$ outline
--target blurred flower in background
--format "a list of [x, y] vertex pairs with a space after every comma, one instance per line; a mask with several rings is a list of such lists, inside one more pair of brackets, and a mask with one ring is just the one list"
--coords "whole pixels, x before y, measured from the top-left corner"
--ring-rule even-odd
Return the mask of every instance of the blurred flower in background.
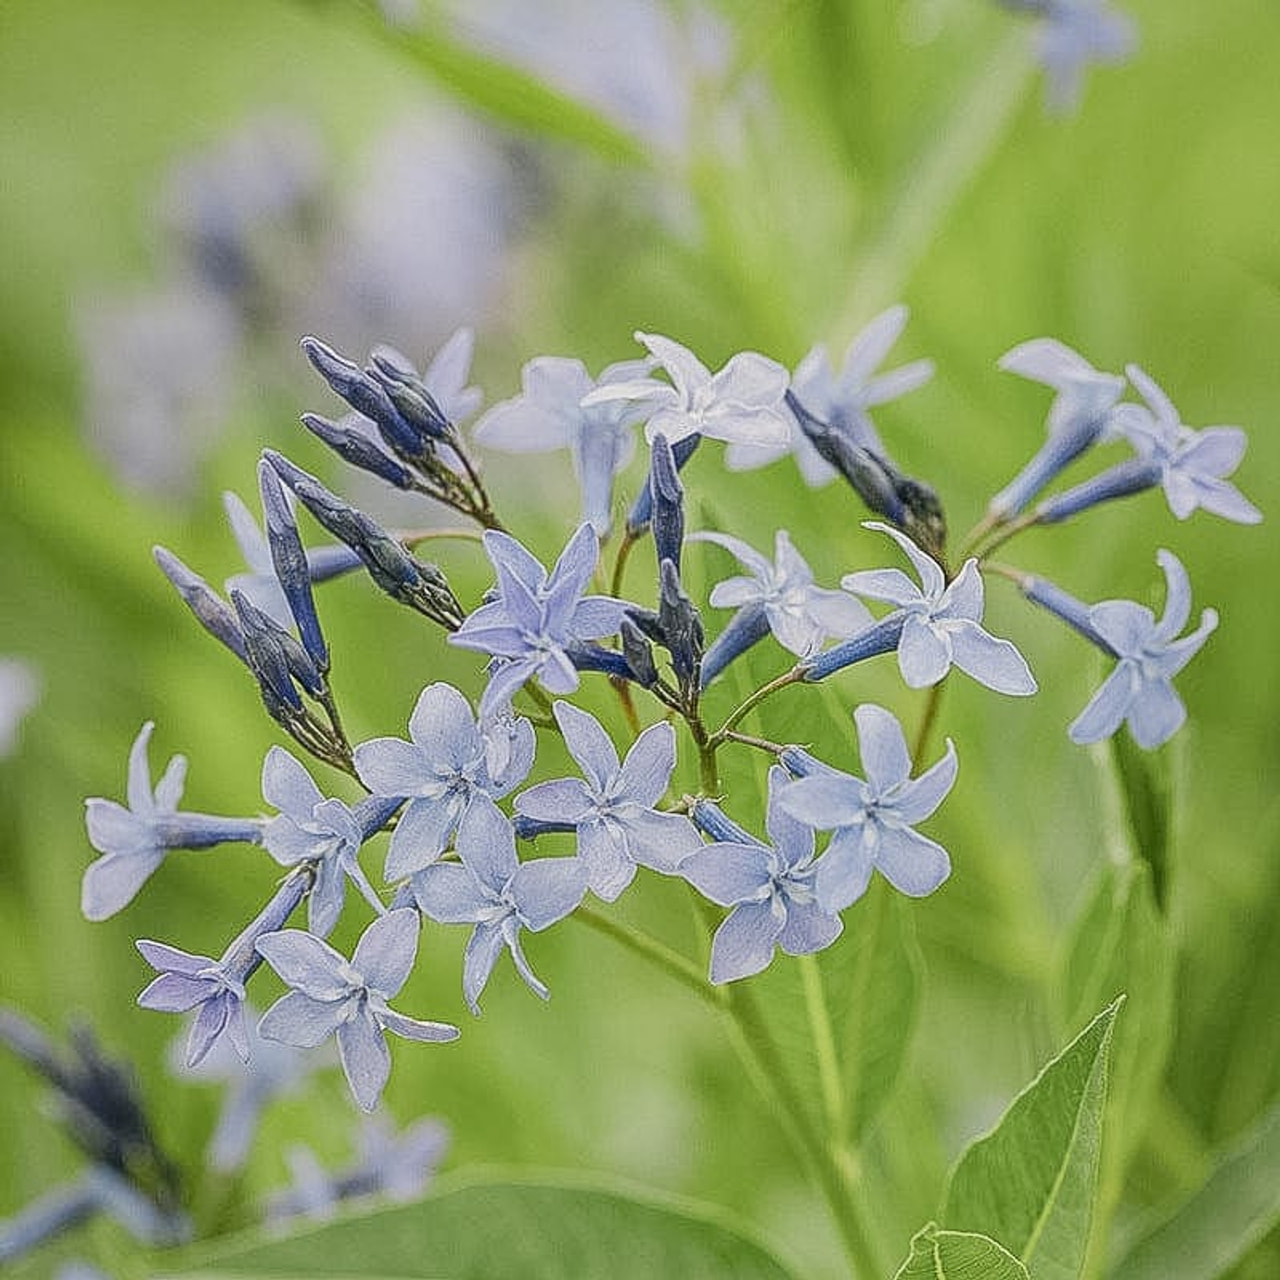
[[17, 750], [21, 722], [38, 702], [40, 693], [40, 682], [35, 670], [29, 663], [17, 658], [0, 658], [0, 760]]

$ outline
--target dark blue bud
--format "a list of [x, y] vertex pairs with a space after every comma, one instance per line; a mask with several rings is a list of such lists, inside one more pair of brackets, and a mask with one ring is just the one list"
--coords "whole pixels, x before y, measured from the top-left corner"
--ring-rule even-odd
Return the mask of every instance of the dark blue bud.
[[416, 379], [409, 381], [400, 376], [388, 373], [375, 364], [365, 372], [385, 393], [404, 421], [424, 437], [436, 440], [448, 440], [452, 433], [451, 424], [426, 386]]
[[1036, 508], [1036, 518], [1041, 523], [1049, 524], [1063, 521], [1093, 506], [1143, 491], [1160, 483], [1163, 471], [1159, 463], [1151, 460], [1129, 459], [1047, 500]]
[[283, 632], [274, 621], [255, 607], [241, 592], [233, 591], [230, 597], [246, 644], [248, 665], [258, 681], [273, 718], [277, 718], [276, 709], [284, 706], [297, 714], [303, 711], [302, 699], [294, 684], [282, 639]]
[[739, 609], [705, 653], [701, 668], [701, 682], [703, 689], [735, 659], [769, 634], [770, 628], [766, 611], [763, 603], [755, 602]]
[[524, 840], [534, 840], [543, 834], [572, 832], [577, 829], [574, 823], [545, 821], [517, 813], [512, 820], [516, 838]]
[[762, 843], [725, 815], [718, 805], [712, 801], [699, 798], [692, 806], [689, 816], [701, 832], [715, 841], [758, 845]]
[[660, 564], [660, 575], [658, 621], [662, 634], [662, 642], [671, 655], [672, 667], [682, 686], [696, 687], [698, 670], [702, 655], [704, 637], [701, 619], [698, 609], [682, 589], [677, 568], [671, 560], [665, 558]]
[[1054, 615], [1109, 655], [1118, 657], [1110, 644], [1096, 631], [1089, 619], [1090, 607], [1067, 592], [1046, 579], [1031, 574], [1019, 579], [1018, 585], [1025, 597]]
[[411, 489], [415, 478], [410, 471], [361, 432], [340, 426], [319, 415], [305, 412], [301, 417], [302, 424], [347, 462], [378, 477], [400, 489]]
[[652, 688], [657, 684], [659, 677], [650, 641], [630, 617], [623, 617], [620, 626], [620, 635], [622, 651], [630, 671], [630, 679], [646, 688]]
[[161, 570], [178, 591], [184, 602], [204, 629], [223, 644], [240, 660], [248, 665], [248, 655], [244, 638], [233, 610], [197, 575], [193, 572], [177, 557], [161, 546], [155, 546], [152, 553]]
[[[636, 499], [627, 520], [626, 527], [627, 534], [633, 538], [638, 537], [648, 528], [652, 517], [652, 493], [650, 487], [647, 483]], [[677, 470], [682, 469], [699, 445], [702, 437], [697, 433], [683, 438], [670, 448]]]
[[321, 676], [329, 671], [329, 653], [322, 632], [311, 588], [310, 566], [278, 474], [268, 462], [262, 459], [259, 463], [258, 473], [267, 537], [275, 573], [295, 622], [304, 649]]
[[793, 777], [797, 778], [830, 771], [829, 767], [798, 746], [788, 745], [779, 754], [779, 762]]
[[889, 615], [847, 640], [798, 664], [797, 668], [806, 682], [816, 682], [850, 665], [895, 650], [900, 640], [906, 615], [900, 611]]
[[659, 433], [652, 442], [651, 467], [649, 477], [649, 487], [652, 511], [651, 520], [658, 561], [669, 560], [679, 569], [684, 535], [684, 491], [680, 481], [672, 448], [665, 436]]
[[624, 654], [617, 650], [587, 643], [578, 643], [568, 646], [565, 651], [573, 666], [580, 671], [600, 672], [617, 678], [628, 679], [633, 678], [633, 672]]

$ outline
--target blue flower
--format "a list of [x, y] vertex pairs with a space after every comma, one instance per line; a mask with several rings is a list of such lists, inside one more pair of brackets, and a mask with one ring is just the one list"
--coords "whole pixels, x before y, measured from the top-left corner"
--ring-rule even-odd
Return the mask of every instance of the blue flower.
[[655, 807], [666, 791], [676, 762], [675, 732], [668, 722], [653, 725], [638, 736], [622, 764], [608, 735], [595, 717], [559, 700], [552, 707], [570, 753], [582, 769], [586, 780], [566, 778], [543, 782], [516, 796], [515, 812], [534, 821], [577, 829], [577, 855], [592, 891], [605, 901], [614, 901], [631, 882], [638, 864], [663, 872], [672, 872], [682, 857], [702, 844], [692, 823], [682, 815], [660, 812]]
[[782, 403], [790, 379], [786, 370], [776, 362], [754, 352], [738, 353], [714, 376], [686, 347], [666, 337], [637, 332], [635, 336], [670, 376], [670, 384], [649, 377], [599, 386], [582, 400], [587, 407], [620, 400], [645, 402], [650, 413], [645, 430], [649, 442], [662, 433], [672, 446], [694, 433], [731, 443], [783, 446], [790, 439], [791, 423]]
[[473, 1013], [480, 1014], [478, 1001], [503, 947], [509, 950], [521, 978], [539, 997], [548, 998], [548, 991], [529, 966], [520, 943], [521, 930], [541, 931], [567, 916], [579, 905], [588, 885], [578, 858], [550, 858], [518, 863], [513, 826], [487, 796], [476, 796], [459, 827], [456, 845], [460, 863], [434, 863], [412, 878], [414, 896], [423, 913], [437, 922], [449, 924], [471, 923], [475, 926], [464, 952], [463, 993]]
[[999, 362], [1000, 368], [1054, 388], [1057, 393], [1047, 419], [1048, 440], [1022, 471], [989, 504], [988, 515], [1003, 520], [1018, 514], [1035, 495], [1078, 456], [1095, 443], [1116, 435], [1114, 407], [1125, 387], [1124, 378], [1098, 371], [1074, 350], [1053, 339], [1043, 338], [1028, 341], [1010, 350]]
[[1177, 409], [1156, 382], [1137, 365], [1129, 365], [1126, 372], [1149, 406], [1124, 405], [1120, 425], [1141, 458], [1160, 465], [1160, 480], [1171, 510], [1178, 519], [1186, 519], [1198, 507], [1238, 523], [1253, 524], [1263, 519], [1260, 511], [1225, 478], [1237, 468], [1248, 443], [1244, 431], [1235, 426], [1217, 426], [1196, 430], [1182, 423]]
[[900, 724], [890, 712], [873, 704], [862, 704], [854, 713], [865, 780], [834, 769], [791, 747], [783, 753], [782, 764], [802, 775], [781, 790], [779, 803], [789, 815], [819, 830], [834, 833], [817, 866], [814, 888], [819, 903], [827, 912], [840, 912], [863, 895], [875, 868], [898, 890], [915, 898], [934, 892], [950, 874], [950, 861], [945, 849], [912, 829], [934, 812], [951, 789], [958, 769], [954, 748], [949, 739], [944, 757], [913, 781], [911, 758]]
[[265, 800], [281, 812], [267, 823], [262, 841], [270, 855], [283, 867], [311, 866], [316, 877], [308, 902], [308, 927], [320, 937], [327, 936], [337, 922], [345, 900], [346, 882], [348, 878], [379, 914], [385, 909], [357, 860], [362, 842], [379, 829], [397, 806], [384, 798], [366, 800], [354, 810], [340, 799], [324, 797], [304, 767], [285, 749], [274, 745], [265, 757], [262, 773], [262, 789]]
[[465, 697], [449, 683], [435, 683], [423, 689], [409, 721], [410, 743], [398, 738], [378, 738], [357, 746], [354, 755], [355, 766], [362, 782], [376, 795], [409, 800], [393, 831], [384, 871], [386, 881], [397, 881], [426, 867], [444, 851], [473, 798], [480, 793], [499, 800], [523, 781], [532, 766], [535, 749], [534, 731], [526, 718], [515, 719], [509, 724], [478, 725]]
[[159, 974], [136, 999], [141, 1007], [164, 1012], [195, 1012], [187, 1042], [185, 1065], [190, 1068], [201, 1062], [225, 1032], [241, 1061], [250, 1055], [244, 1019], [245, 985], [262, 961], [254, 946], [258, 937], [280, 929], [303, 898], [312, 880], [308, 874], [295, 874], [288, 877], [266, 907], [226, 949], [220, 960], [186, 952], [156, 941], [140, 940], [135, 944], [144, 958]]
[[790, 816], [778, 801], [788, 778], [785, 770], [775, 765], [770, 771], [766, 826], [772, 846], [751, 838], [719, 840], [687, 856], [677, 872], [711, 901], [732, 909], [713, 937], [709, 980], [719, 985], [758, 973], [770, 964], [777, 946], [790, 955], [809, 954], [829, 946], [842, 931], [840, 918], [822, 907], [815, 896], [814, 830]]
[[128, 807], [97, 797], [86, 800], [86, 824], [90, 843], [102, 855], [86, 869], [82, 883], [81, 909], [87, 920], [103, 920], [119, 911], [130, 902], [171, 849], [204, 849], [224, 843], [259, 843], [263, 837], [264, 824], [259, 820], [230, 818], [177, 811], [185, 780], [186, 759], [174, 755], [153, 792], [146, 751], [155, 724], [149, 721], [143, 725], [130, 751], [127, 789]]
[[[1086, 609], [1087, 628], [1076, 628], [1118, 660], [1118, 664], [1068, 730], [1072, 741], [1082, 745], [1114, 735], [1122, 722], [1127, 722], [1135, 741], [1146, 750], [1161, 746], [1180, 728], [1186, 717], [1186, 708], [1170, 682], [1202, 646], [1219, 623], [1214, 609], [1204, 609], [1198, 629], [1184, 636], [1177, 636], [1189, 619], [1191, 600], [1189, 581], [1181, 562], [1170, 552], [1163, 549], [1156, 554], [1167, 581], [1165, 612], [1158, 622], [1149, 608], [1127, 600], [1106, 600]], [[1083, 606], [1060, 591], [1070, 607], [1064, 609], [1036, 596], [1031, 597], [1070, 622]]]
[[710, 542], [732, 553], [749, 574], [727, 579], [713, 587], [708, 601], [715, 608], [735, 608], [739, 611], [704, 656], [701, 675], [704, 685], [756, 640], [770, 630], [783, 647], [802, 658], [814, 653], [827, 637], [848, 637], [873, 623], [868, 609], [845, 593], [817, 587], [808, 564], [795, 549], [785, 529], [775, 534], [775, 560], [772, 564], [742, 539], [709, 531], [691, 535], [691, 540]]
[[617, 633], [626, 607], [623, 602], [604, 596], [584, 595], [598, 560], [598, 543], [590, 524], [582, 524], [563, 550], [550, 575], [523, 545], [505, 533], [489, 530], [484, 535], [484, 546], [498, 576], [493, 599], [469, 615], [449, 639], [450, 643], [494, 655], [502, 661], [494, 666], [479, 708], [483, 720], [508, 705], [515, 692], [535, 676], [552, 694], [572, 693], [578, 686], [578, 676], [570, 651], [584, 641]]
[[583, 405], [583, 399], [598, 387], [641, 379], [651, 367], [647, 361], [630, 361], [609, 365], [594, 382], [581, 361], [562, 357], [539, 357], [525, 364], [522, 371], [522, 394], [493, 406], [474, 428], [474, 439], [484, 446], [512, 452], [535, 452], [569, 448], [582, 497], [582, 517], [601, 538], [608, 534], [612, 520], [611, 509], [614, 477], [628, 465], [634, 453], [634, 426], [646, 414], [645, 404], [622, 400]]
[[415, 964], [420, 920], [413, 909], [401, 909], [379, 917], [365, 929], [349, 961], [320, 939], [297, 929], [267, 934], [257, 940], [258, 950], [290, 989], [262, 1017], [259, 1029], [262, 1036], [305, 1048], [313, 1048], [333, 1034], [337, 1037], [340, 1059], [357, 1104], [365, 1111], [373, 1111], [390, 1074], [390, 1056], [383, 1034], [387, 1031], [416, 1041], [447, 1042], [459, 1038], [457, 1026], [414, 1019], [391, 1010], [387, 1002], [399, 992]]
[[1110, 10], [1106, 0], [1003, 0], [1007, 7], [1039, 15], [1042, 20], [1035, 37], [1036, 54], [1046, 73], [1046, 99], [1049, 109], [1056, 112], [1072, 111], [1078, 105], [1084, 73], [1090, 63], [1117, 63], [1125, 61], [1136, 47], [1136, 28], [1126, 15]]
[[862, 571], [844, 576], [842, 586], [850, 592], [896, 605], [893, 617], [901, 615], [902, 629], [898, 647], [899, 668], [905, 682], [914, 689], [938, 684], [953, 664], [987, 687], [1006, 694], [1027, 695], [1036, 692], [1036, 683], [1019, 651], [1009, 642], [992, 636], [980, 626], [984, 605], [983, 583], [974, 559], [967, 560], [957, 577], [948, 585], [942, 567], [899, 531], [879, 522], [866, 522], [864, 527], [885, 533], [899, 543], [920, 576], [920, 588], [899, 569]]
[[[900, 304], [878, 315], [850, 343], [838, 375], [832, 368], [825, 344], [814, 346], [796, 368], [791, 381], [791, 390], [807, 411], [881, 459], [888, 455], [867, 411], [924, 385], [933, 376], [934, 366], [931, 360], [917, 360], [877, 376], [875, 372], [903, 332], [910, 312]], [[749, 469], [764, 465], [793, 452], [804, 481], [812, 488], [827, 484], [839, 473], [822, 457], [793, 417], [788, 441], [770, 446], [735, 443], [726, 452], [726, 463], [732, 470]]]

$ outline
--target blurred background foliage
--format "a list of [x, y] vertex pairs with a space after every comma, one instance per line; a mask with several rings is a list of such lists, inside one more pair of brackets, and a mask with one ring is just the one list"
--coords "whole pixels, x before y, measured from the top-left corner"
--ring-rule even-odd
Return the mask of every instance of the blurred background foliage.
[[[270, 889], [276, 870], [256, 849], [176, 856], [121, 916], [91, 927], [79, 915], [84, 796], [121, 794], [128, 746], [143, 718], [156, 719], [153, 769], [178, 750], [191, 757], [187, 805], [212, 812], [257, 812], [259, 761], [275, 735], [243, 670], [198, 631], [151, 563], [150, 545], [164, 542], [215, 583], [239, 568], [218, 495], [229, 487], [251, 500], [256, 451], [270, 443], [399, 525], [439, 523], [438, 513], [384, 504], [303, 436], [296, 413], [334, 408], [295, 347], [305, 330], [359, 352], [384, 339], [421, 358], [462, 323], [477, 329], [476, 378], [490, 403], [517, 392], [520, 364], [538, 353], [577, 354], [592, 368], [634, 355], [633, 329], [671, 333], [714, 365], [748, 347], [792, 365], [819, 339], [837, 349], [888, 304], [912, 307], [901, 358], [934, 357], [935, 381], [876, 416], [904, 469], [935, 484], [958, 534], [1041, 441], [1044, 392], [995, 370], [997, 356], [1026, 337], [1056, 335], [1108, 370], [1138, 361], [1163, 383], [1190, 424], [1241, 423], [1252, 435], [1237, 481], [1268, 515], [1256, 530], [1199, 516], [1179, 525], [1152, 494], [1015, 543], [1008, 559], [1051, 576], [1083, 599], [1159, 597], [1154, 548], [1172, 547], [1223, 626], [1179, 683], [1192, 715], [1177, 754], [1178, 814], [1170, 907], [1176, 998], [1151, 1108], [1132, 1121], [1120, 1226], [1199, 1182], [1209, 1157], [1264, 1111], [1280, 1089], [1280, 891], [1275, 577], [1276, 375], [1280, 338], [1280, 96], [1274, 78], [1280, 16], [1271, 0], [1125, 0], [1142, 33], [1133, 61], [1090, 75], [1078, 114], [1046, 114], [1024, 21], [985, 0], [763, 0], [706, 9], [691, 3], [423, 6], [426, 43], [349, 4], [47, 0], [0, 7], [0, 537], [0, 651], [33, 667], [42, 693], [0, 769], [0, 969], [4, 1000], [59, 1028], [79, 1014], [136, 1067], [163, 1141], [191, 1173], [202, 1230], [242, 1226], [257, 1199], [286, 1180], [285, 1148], [304, 1141], [333, 1163], [350, 1154], [345, 1088], [335, 1076], [271, 1109], [244, 1179], [230, 1186], [199, 1173], [217, 1091], [177, 1081], [167, 1063], [174, 1024], [132, 1003], [148, 974], [131, 941], [149, 935], [215, 954]], [[932, 827], [956, 865], [942, 892], [910, 907], [922, 959], [923, 1001], [903, 1080], [864, 1153], [873, 1210], [894, 1250], [934, 1211], [946, 1164], [1064, 1040], [1059, 978], [1072, 927], [1108, 858], [1107, 782], [1096, 757], [1069, 744], [1064, 728], [1095, 687], [1100, 665], [1083, 643], [994, 584], [992, 629], [1017, 637], [1043, 688], [1024, 704], [955, 681], [942, 711], [963, 763], [958, 788]], [[402, 1122], [433, 1112], [454, 1131], [448, 1163], [586, 1166], [733, 1206], [818, 1276], [839, 1274], [832, 1231], [770, 1117], [701, 1007], [601, 938], [570, 924], [530, 945], [554, 998], [545, 1008], [504, 971], [474, 1023], [459, 997], [460, 931], [430, 929], [404, 1008], [464, 1021], [464, 1039], [450, 1051], [399, 1051], [385, 1106]], [[322, 606], [352, 738], [399, 732], [423, 682], [446, 678], [478, 690], [475, 663], [355, 579], [324, 588]], [[763, 547], [785, 525], [825, 583], [885, 557], [846, 489], [805, 490], [791, 463], [731, 476], [707, 448], [686, 472], [692, 512]], [[0, 1058], [0, 1217], [15, 1211], [77, 1166], [36, 1103], [41, 1089], [8, 1058]], [[577, 516], [565, 460], [491, 458], [491, 487], [510, 525], [552, 554]], [[204, 262], [191, 249], [203, 217], [242, 197], [252, 228], [248, 263]], [[651, 882], [620, 909], [687, 951], [693, 926], [678, 886]], [[843, 678], [840, 701], [883, 700], [907, 720], [920, 710], [887, 663]], [[439, 552], [464, 601], [488, 583], [479, 550], [461, 542]], [[119, 1264], [130, 1244], [102, 1223], [73, 1247]], [[819, 695], [802, 689], [782, 716], [802, 738]], [[1275, 1275], [1280, 1248], [1264, 1239], [1239, 1275]], [[695, 579], [724, 568], [710, 548], [690, 553]], [[761, 650], [761, 675], [786, 664]]]

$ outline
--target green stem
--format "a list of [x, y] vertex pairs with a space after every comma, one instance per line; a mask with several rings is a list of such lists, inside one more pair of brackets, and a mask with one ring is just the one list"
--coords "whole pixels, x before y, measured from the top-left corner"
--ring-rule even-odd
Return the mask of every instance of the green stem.
[[755, 707], [776, 691], [803, 680], [803, 675], [798, 668], [794, 668], [752, 692], [728, 717], [719, 730], [712, 736], [711, 741], [715, 746], [726, 740], [729, 732]]
[[929, 689], [921, 722], [918, 728], [912, 754], [912, 760], [918, 765], [925, 751], [933, 728], [936, 722], [943, 692], [946, 682], [945, 677]]
[[615, 597], [620, 597], [622, 589], [626, 566], [631, 550], [639, 539], [627, 530], [620, 541], [611, 581], [610, 594]]
[[826, 1001], [821, 972], [816, 955], [808, 954], [797, 958], [802, 980], [807, 1014], [818, 1061], [819, 1074], [828, 1126], [832, 1134], [843, 1134], [846, 1126], [845, 1105], [840, 1068], [830, 1016]]

